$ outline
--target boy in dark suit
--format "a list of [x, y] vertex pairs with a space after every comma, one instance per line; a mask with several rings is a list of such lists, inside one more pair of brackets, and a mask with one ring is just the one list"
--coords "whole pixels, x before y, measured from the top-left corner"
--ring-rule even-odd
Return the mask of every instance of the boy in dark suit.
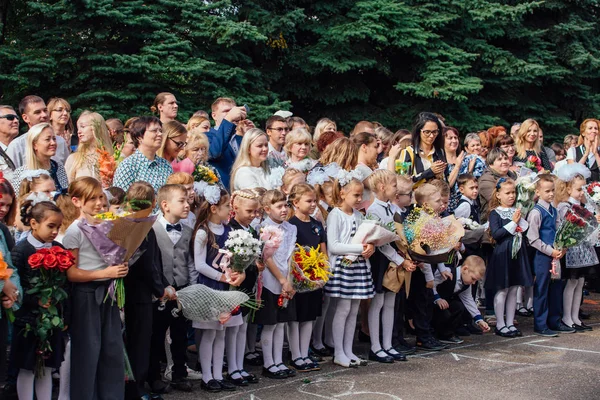
[[[188, 217], [190, 209], [187, 199], [187, 191], [183, 185], [175, 184], [164, 185], [159, 189], [157, 198], [162, 214], [156, 221], [153, 228], [157, 241], [163, 267], [163, 276], [167, 284], [178, 290], [188, 286], [190, 281], [189, 271], [194, 268], [192, 255], [189, 250], [193, 230], [179, 221]], [[154, 391], [158, 393], [163, 385], [160, 374], [160, 362], [166, 331], [170, 327], [171, 351], [174, 365], [173, 366], [171, 386], [175, 389], [188, 392], [192, 390], [192, 385], [187, 379], [186, 353], [187, 343], [187, 320], [182, 316], [173, 317], [172, 310], [178, 306], [176, 300], [168, 300], [162, 309], [160, 301], [155, 303], [153, 315], [153, 331], [151, 344], [152, 348], [148, 381]]]

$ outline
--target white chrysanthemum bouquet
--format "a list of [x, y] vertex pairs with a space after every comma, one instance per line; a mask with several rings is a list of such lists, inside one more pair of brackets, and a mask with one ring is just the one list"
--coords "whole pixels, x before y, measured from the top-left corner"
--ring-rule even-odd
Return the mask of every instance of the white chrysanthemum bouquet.
[[230, 274], [227, 272], [236, 272], [240, 273], [245, 271], [252, 263], [256, 261], [261, 254], [262, 244], [260, 240], [254, 238], [252, 234], [242, 229], [230, 231], [228, 238], [225, 243], [225, 250], [219, 250], [224, 255], [221, 267], [226, 271], [226, 275]]

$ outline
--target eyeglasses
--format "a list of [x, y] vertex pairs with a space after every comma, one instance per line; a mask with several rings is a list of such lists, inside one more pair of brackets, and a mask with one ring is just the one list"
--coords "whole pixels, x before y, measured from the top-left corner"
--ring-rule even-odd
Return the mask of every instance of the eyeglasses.
[[18, 120], [18, 116], [14, 114], [8, 114], [6, 115], [0, 115], [0, 119], [2, 119], [3, 118], [9, 120], [7, 121], [11, 121]]
[[281, 133], [285, 131], [286, 132], [288, 132], [292, 129], [285, 127], [287, 128], [281, 127], [277, 128], [269, 128], [269, 130], [274, 130], [278, 132], [279, 133]]
[[437, 130], [421, 130], [421, 133], [427, 136], [436, 136], [439, 132], [439, 130], [435, 129]]
[[187, 144], [187, 142], [183, 142], [177, 141], [171, 138], [168, 139], [171, 140], [176, 145], [178, 149], [180, 149], [184, 148]]

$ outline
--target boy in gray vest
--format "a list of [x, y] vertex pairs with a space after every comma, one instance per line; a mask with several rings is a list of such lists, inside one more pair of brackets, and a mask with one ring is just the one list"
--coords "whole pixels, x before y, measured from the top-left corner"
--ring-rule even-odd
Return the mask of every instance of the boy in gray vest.
[[[190, 209], [187, 199], [187, 191], [183, 185], [175, 184], [168, 184], [159, 189], [157, 199], [162, 213], [156, 221], [153, 227], [162, 261], [164, 278], [176, 291], [190, 285], [189, 271], [194, 269], [193, 257], [189, 250], [193, 230], [179, 221], [188, 217]], [[187, 320], [181, 315], [174, 317], [171, 312], [177, 305], [176, 300], [166, 301], [164, 309], [159, 310], [160, 302], [154, 304], [153, 321], [152, 348], [148, 382], [155, 393], [168, 392], [169, 388], [162, 382], [160, 374], [160, 362], [163, 351], [166, 331], [170, 327], [171, 347], [173, 365], [171, 386], [175, 389], [188, 392], [192, 390], [192, 385], [187, 379], [186, 355], [187, 339]]]

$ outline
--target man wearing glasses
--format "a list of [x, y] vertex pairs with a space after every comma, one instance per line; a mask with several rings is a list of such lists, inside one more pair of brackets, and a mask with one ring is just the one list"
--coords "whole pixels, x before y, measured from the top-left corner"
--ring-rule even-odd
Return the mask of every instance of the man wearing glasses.
[[289, 126], [285, 118], [277, 115], [273, 115], [266, 121], [266, 132], [269, 138], [268, 146], [269, 150], [268, 157], [267, 159], [270, 167], [273, 168], [283, 166], [287, 159], [287, 155], [283, 148], [287, 134], [290, 130]]
[[9, 143], [18, 135], [19, 129], [19, 119], [17, 114], [11, 106], [5, 105], [0, 105], [0, 170], [4, 174], [4, 178], [10, 180], [15, 167], [14, 163], [6, 153]]

